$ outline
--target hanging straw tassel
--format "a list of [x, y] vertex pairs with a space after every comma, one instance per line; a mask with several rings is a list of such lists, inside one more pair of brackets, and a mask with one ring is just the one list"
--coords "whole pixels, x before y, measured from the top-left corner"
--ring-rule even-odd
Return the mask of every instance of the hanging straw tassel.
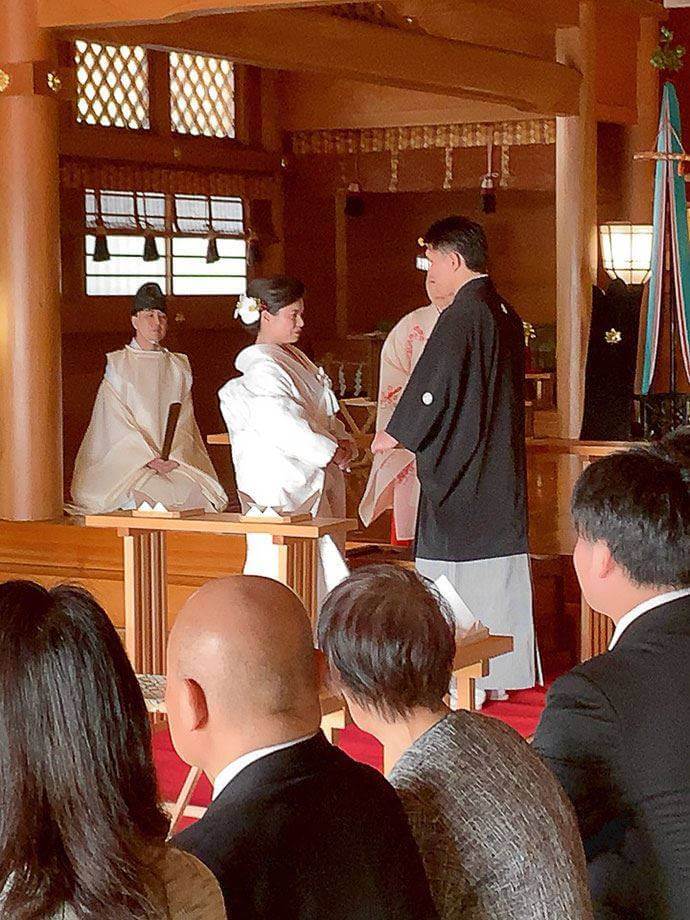
[[494, 183], [495, 173], [493, 173], [493, 137], [491, 137], [487, 144], [487, 172], [484, 176], [481, 183], [481, 207], [483, 212], [488, 214], [496, 212], [496, 200]]
[[443, 186], [444, 190], [448, 190], [452, 189], [454, 175], [453, 152], [453, 148], [449, 146], [445, 148], [445, 170]]
[[102, 262], [111, 260], [107, 240], [106, 231], [102, 215], [100, 189], [96, 193], [96, 210], [97, 208], [96, 221], [95, 238], [93, 260], [95, 262]]
[[145, 239], [143, 255], [143, 261], [148, 262], [157, 261], [160, 257], [155, 236], [152, 231], [145, 234]]
[[206, 257], [206, 263], [210, 264], [218, 262], [220, 258], [217, 245], [217, 236], [214, 232], [210, 232], [207, 237], [208, 243]]
[[93, 259], [94, 262], [102, 262], [110, 260], [110, 256], [105, 228], [102, 223], [99, 223], [96, 228], [95, 233], [95, 239]]

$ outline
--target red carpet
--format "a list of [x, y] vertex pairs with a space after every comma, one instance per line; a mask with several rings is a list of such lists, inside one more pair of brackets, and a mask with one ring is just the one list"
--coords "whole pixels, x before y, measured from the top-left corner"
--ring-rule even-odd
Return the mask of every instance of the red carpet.
[[[483, 715], [499, 719], [507, 723], [524, 737], [528, 737], [534, 733], [545, 703], [545, 687], [538, 686], [528, 690], [511, 692], [508, 702], [487, 702], [482, 710]], [[170, 801], [176, 798], [188, 769], [175, 754], [167, 731], [161, 730], [154, 735], [154, 756], [160, 788], [164, 799]], [[339, 746], [353, 758], [382, 770], [382, 750], [378, 742], [371, 736], [363, 732], [354, 725], [350, 725], [341, 733]], [[201, 778], [190, 804], [204, 806], [210, 802], [211, 788], [206, 778]]]

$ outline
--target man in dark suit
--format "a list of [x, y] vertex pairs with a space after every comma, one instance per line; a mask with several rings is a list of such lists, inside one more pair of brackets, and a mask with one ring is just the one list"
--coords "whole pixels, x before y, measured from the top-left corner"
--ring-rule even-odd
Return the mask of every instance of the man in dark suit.
[[213, 801], [202, 819], [176, 837], [175, 844], [199, 857], [217, 876], [224, 894], [229, 917], [244, 920], [429, 920], [436, 917], [421, 859], [399, 800], [387, 781], [372, 768], [357, 763], [328, 743], [320, 730], [319, 673], [308, 616], [292, 591], [271, 579], [237, 575], [205, 584], [186, 604], [174, 624], [169, 643], [167, 704], [173, 741], [180, 756], [189, 763], [199, 765], [214, 783]]
[[573, 559], [584, 596], [592, 608], [610, 617], [617, 626], [607, 652], [576, 667], [553, 684], [533, 743], [559, 779], [575, 806], [585, 847], [596, 917], [604, 920], [686, 920], [690, 915], [690, 494], [687, 469], [669, 453], [634, 450], [600, 459], [586, 469], [576, 485], [571, 506], [578, 537]]

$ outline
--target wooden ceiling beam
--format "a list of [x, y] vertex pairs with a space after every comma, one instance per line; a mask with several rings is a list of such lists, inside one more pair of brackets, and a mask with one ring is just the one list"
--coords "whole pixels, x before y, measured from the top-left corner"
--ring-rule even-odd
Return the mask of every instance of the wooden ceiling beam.
[[327, 74], [368, 83], [507, 104], [520, 111], [554, 116], [577, 113], [581, 76], [574, 68], [520, 54], [417, 33], [385, 28], [301, 10], [216, 17], [196, 18], [193, 24], [162, 24], [142, 27], [82, 29], [72, 34], [112, 43], [132, 44], [225, 56], [239, 62], [267, 68]]
[[[241, 12], [257, 12], [303, 7], [314, 7], [335, 5], [339, 0], [143, 0], [102, 0], [98, 3], [91, 0], [61, 0], [60, 4], [53, 0], [37, 0], [38, 26], [45, 28], [64, 28], [77, 26], [122, 25], [168, 21], [181, 21], [197, 16], [218, 13]], [[353, 0], [358, 3], [365, 0]]]
[[555, 59], [555, 27], [554, 23], [530, 22], [518, 13], [508, 10], [497, 10], [484, 0], [394, 0], [389, 4], [403, 20], [408, 19], [410, 28], [417, 27], [427, 33], [479, 45], [507, 50], [551, 60]]
[[669, 12], [661, 3], [656, 0], [622, 0], [622, 2], [641, 17], [648, 18], [654, 18], [660, 20], [664, 20], [668, 18]]
[[565, 27], [579, 24], [579, 0], [490, 0], [484, 5], [492, 10], [495, 16], [499, 16], [502, 10], [518, 15], [524, 22], [539, 23], [545, 26], [554, 27]]

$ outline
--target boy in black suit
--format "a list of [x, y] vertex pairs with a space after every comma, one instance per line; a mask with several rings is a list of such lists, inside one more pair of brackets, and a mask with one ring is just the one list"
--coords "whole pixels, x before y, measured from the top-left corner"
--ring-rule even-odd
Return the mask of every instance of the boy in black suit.
[[576, 485], [571, 506], [578, 537], [573, 559], [583, 594], [592, 608], [612, 618], [617, 627], [607, 652], [576, 667], [553, 684], [533, 743], [557, 776], [575, 806], [585, 847], [596, 917], [600, 920], [686, 920], [690, 915], [690, 479], [681, 454], [669, 446], [666, 450], [646, 451], [637, 449], [604, 458], [587, 467]]
[[236, 576], [207, 583], [189, 600], [175, 621], [168, 648], [168, 711], [173, 742], [183, 760], [201, 766], [214, 784], [213, 802], [202, 819], [176, 837], [175, 844], [199, 857], [218, 876], [229, 917], [247, 920], [425, 920], [436, 917], [423, 866], [403, 810], [394, 790], [378, 772], [354, 761], [327, 742], [320, 730], [319, 675], [309, 620], [302, 604], [286, 586], [267, 578]]

